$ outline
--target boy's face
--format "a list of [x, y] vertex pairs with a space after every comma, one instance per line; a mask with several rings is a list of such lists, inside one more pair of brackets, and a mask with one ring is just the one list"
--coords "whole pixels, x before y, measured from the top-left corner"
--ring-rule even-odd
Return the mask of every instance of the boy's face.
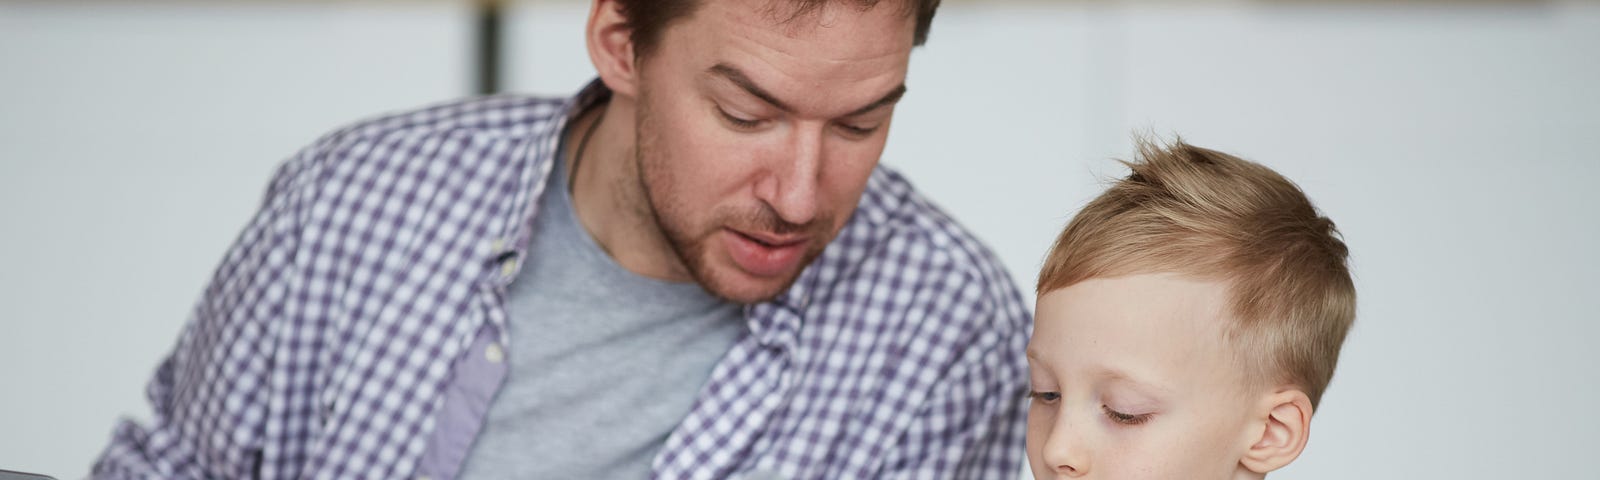
[[1143, 274], [1122, 277], [1093, 279], [1045, 294], [1038, 298], [1035, 329], [1028, 350], [1033, 397], [1028, 420], [1027, 447], [1031, 468], [1036, 478], [1189, 479], [1222, 479], [1254, 476], [1239, 463], [1251, 445], [1261, 439], [1266, 418], [1259, 406], [1262, 392], [1256, 392], [1223, 334], [1229, 318], [1227, 283], [1169, 274]]

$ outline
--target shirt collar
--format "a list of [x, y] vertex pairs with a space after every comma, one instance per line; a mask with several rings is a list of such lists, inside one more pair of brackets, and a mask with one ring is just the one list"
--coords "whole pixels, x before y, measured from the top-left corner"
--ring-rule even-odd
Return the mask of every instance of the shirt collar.
[[[817, 288], [818, 270], [815, 262], [802, 271], [791, 286], [772, 300], [758, 304], [749, 305], [745, 308], [753, 332], [764, 339], [763, 343], [791, 343], [784, 340], [798, 328], [799, 313], [808, 307]], [[547, 136], [538, 141], [537, 153], [532, 163], [540, 174], [536, 178], [528, 201], [536, 206], [538, 196], [550, 182], [549, 175], [560, 151], [560, 143], [565, 137], [565, 131], [570, 122], [590, 109], [610, 100], [612, 92], [600, 79], [594, 79], [561, 105], [562, 115], [555, 123]], [[530, 206], [527, 218], [521, 224], [514, 243], [505, 247], [517, 249], [516, 256], [520, 259], [527, 244], [534, 207]], [[787, 311], [782, 315], [767, 311], [777, 308]]]

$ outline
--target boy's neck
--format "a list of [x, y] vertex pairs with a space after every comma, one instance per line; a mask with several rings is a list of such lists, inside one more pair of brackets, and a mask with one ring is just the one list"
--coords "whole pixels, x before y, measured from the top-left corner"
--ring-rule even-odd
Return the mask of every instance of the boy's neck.
[[1263, 480], [1267, 474], [1251, 471], [1242, 464], [1237, 466], [1235, 473], [1231, 476], [1232, 480]]

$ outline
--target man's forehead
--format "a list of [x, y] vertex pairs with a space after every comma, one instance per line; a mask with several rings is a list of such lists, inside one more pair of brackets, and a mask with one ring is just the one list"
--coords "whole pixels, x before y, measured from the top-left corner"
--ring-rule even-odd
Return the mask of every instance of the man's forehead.
[[[691, 69], [704, 81], [736, 85], [788, 111], [821, 118], [838, 118], [876, 106], [892, 105], [903, 91], [911, 44], [910, 29], [899, 34], [892, 30], [900, 27], [884, 20], [859, 17], [872, 14], [845, 7], [850, 18], [795, 35], [756, 8], [766, 2], [741, 2], [737, 0], [712, 0], [691, 21], [675, 26], [662, 43], [681, 67]], [[890, 39], [901, 42], [898, 51]], [[815, 23], [823, 19], [803, 20]]]
[[911, 3], [901, 0], [872, 1], [850, 0], [766, 0], [760, 10], [760, 14], [776, 25], [794, 29], [806, 29], [825, 28], [835, 24], [846, 17], [875, 15], [881, 19], [913, 21], [912, 10], [905, 8]]
[[688, 23], [697, 23], [695, 19], [717, 27], [705, 33], [723, 33], [748, 38], [780, 52], [797, 56], [802, 48], [812, 54], [819, 50], [834, 54], [834, 61], [859, 61], [909, 52], [913, 44], [915, 19], [886, 0], [883, 5], [864, 7], [859, 2], [830, 0], [806, 9], [807, 2], [789, 0], [705, 0]]

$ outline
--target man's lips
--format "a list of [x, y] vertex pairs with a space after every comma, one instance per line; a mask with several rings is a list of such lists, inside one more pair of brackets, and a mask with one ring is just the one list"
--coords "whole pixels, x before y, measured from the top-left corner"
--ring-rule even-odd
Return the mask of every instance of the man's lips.
[[749, 274], [758, 277], [775, 277], [791, 272], [803, 258], [809, 238], [803, 235], [778, 235], [762, 232], [748, 232], [725, 228], [722, 235], [724, 244], [732, 260], [743, 270]]
[[776, 235], [758, 232], [749, 232], [738, 230], [728, 229], [736, 234], [749, 238], [767, 246], [777, 247], [781, 247], [804, 243], [807, 239], [804, 235]]

